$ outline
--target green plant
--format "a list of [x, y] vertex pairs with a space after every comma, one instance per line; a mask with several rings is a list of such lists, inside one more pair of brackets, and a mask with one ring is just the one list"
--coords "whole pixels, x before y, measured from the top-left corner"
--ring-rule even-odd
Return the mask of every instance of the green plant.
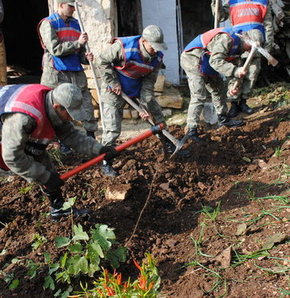
[[28, 185], [28, 186], [20, 188], [19, 191], [21, 194], [26, 194], [30, 191], [31, 191], [32, 188], [34, 184], [32, 183]]
[[126, 261], [126, 249], [123, 247], [119, 247], [115, 249], [112, 248], [116, 238], [112, 228], [110, 228], [106, 225], [96, 224], [94, 228], [91, 229], [89, 234], [83, 230], [82, 226], [79, 224], [73, 226], [73, 234], [72, 238], [62, 237], [58, 237], [55, 239], [56, 247], [61, 248], [66, 247], [66, 251], [60, 259], [58, 263], [54, 263], [50, 265], [49, 272], [55, 274], [55, 280], [58, 281], [70, 284], [72, 276], [76, 276], [80, 274], [84, 274], [92, 277], [94, 273], [100, 270], [100, 265], [101, 259], [103, 259], [111, 264], [113, 268], [118, 268], [121, 262]]
[[231, 267], [236, 267], [240, 265], [249, 260], [253, 259], [257, 259], [262, 257], [269, 256], [269, 252], [266, 250], [258, 250], [248, 254], [239, 254], [238, 251], [233, 248], [234, 256], [233, 254], [231, 265], [233, 266]]
[[215, 208], [214, 208], [210, 206], [202, 206], [202, 210], [199, 212], [203, 214], [207, 217], [207, 219], [211, 221], [215, 221], [220, 212], [220, 203], [222, 202], [218, 202]]
[[195, 254], [198, 255], [206, 257], [214, 257], [210, 255], [208, 255], [203, 253], [201, 249], [204, 232], [204, 229], [206, 225], [203, 221], [200, 225], [201, 227], [199, 236], [197, 240], [192, 237], [191, 238], [195, 247]]
[[20, 283], [19, 279], [15, 279], [14, 273], [5, 273], [4, 271], [0, 271], [1, 275], [5, 276], [3, 278], [3, 279], [7, 284], [9, 289], [12, 290], [16, 289], [19, 285]]
[[32, 246], [33, 250], [36, 250], [45, 243], [47, 242], [47, 239], [43, 236], [39, 235], [41, 234], [35, 233], [33, 236], [33, 242], [31, 246]]
[[115, 297], [131, 298], [134, 297], [148, 297], [153, 298], [158, 296], [160, 285], [160, 279], [157, 268], [155, 262], [150, 254], [147, 254], [145, 261], [143, 261], [141, 267], [135, 260], [134, 263], [140, 272], [138, 278], [131, 282], [130, 279], [126, 281], [122, 281], [122, 277], [121, 273], [117, 273], [116, 271], [112, 274], [107, 271], [109, 270], [103, 269], [102, 276], [97, 279], [94, 283], [94, 288], [90, 290], [87, 289], [87, 287], [82, 286], [83, 292], [78, 292], [76, 296], [71, 297], [81, 297], [90, 298], [94, 297], [103, 298], [112, 296]]
[[273, 156], [279, 158], [281, 155], [283, 151], [284, 150], [280, 147], [276, 147], [275, 150], [275, 151], [273, 155]]

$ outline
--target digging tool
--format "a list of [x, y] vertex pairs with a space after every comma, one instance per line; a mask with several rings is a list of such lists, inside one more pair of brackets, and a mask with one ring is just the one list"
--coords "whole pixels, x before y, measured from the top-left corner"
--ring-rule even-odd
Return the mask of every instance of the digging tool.
[[[240, 37], [243, 41], [250, 45], [251, 45], [251, 50], [242, 68], [244, 70], [242, 71], [247, 71], [253, 59], [256, 52], [258, 52], [260, 53], [268, 60], [269, 64], [270, 64], [275, 67], [278, 63], [278, 61], [266, 50], [257, 44], [258, 43], [245, 36], [241, 34], [236, 33], [236, 35]], [[240, 79], [236, 81], [232, 89], [233, 90], [238, 89], [242, 80], [243, 79]]]
[[[97, 77], [96, 69], [92, 61], [89, 61], [89, 64], [91, 68], [93, 73], [93, 77], [95, 82], [96, 90], [99, 102], [95, 102], [99, 105], [100, 114], [102, 126], [103, 130], [104, 128], [103, 120], [102, 105], [101, 98], [98, 84]], [[81, 30], [82, 33], [86, 32], [84, 28], [82, 20], [80, 14], [78, 1], [75, 1], [75, 8], [77, 15], [77, 16]], [[90, 49], [88, 44], [87, 42], [85, 46], [87, 52], [90, 52]]]
[[[153, 135], [163, 130], [164, 126], [163, 124], [160, 124], [155, 126], [151, 127], [151, 129], [146, 131], [138, 136], [135, 137], [129, 140], [122, 144], [115, 147], [116, 152], [120, 152], [129, 147]], [[60, 176], [61, 179], [66, 180], [74, 175], [87, 168], [95, 164], [100, 162], [105, 159], [106, 155], [105, 153], [102, 154], [86, 162], [67, 172]]]
[[236, 35], [242, 39], [245, 42], [250, 45], [252, 46], [250, 47], [255, 47], [257, 51], [267, 59], [269, 64], [270, 64], [275, 67], [278, 63], [278, 60], [277, 60], [266, 50], [262, 47], [258, 45], [255, 41], [252, 40], [248, 37], [244, 35], [236, 33]]
[[216, 0], [215, 5], [215, 14], [214, 25], [214, 29], [218, 28], [219, 12], [219, 6], [220, 0]]
[[[183, 137], [183, 138], [181, 141], [177, 139], [171, 134], [166, 130], [161, 130], [162, 134], [174, 144], [176, 148], [175, 149], [175, 150], [170, 157], [171, 158], [182, 148], [185, 143], [187, 139], [188, 138]], [[123, 92], [122, 91], [121, 95], [127, 103], [140, 113], [149, 112], [143, 107], [141, 107], [137, 104], [128, 96]], [[153, 120], [154, 119], [150, 118], [147, 120], [151, 125], [155, 125]]]

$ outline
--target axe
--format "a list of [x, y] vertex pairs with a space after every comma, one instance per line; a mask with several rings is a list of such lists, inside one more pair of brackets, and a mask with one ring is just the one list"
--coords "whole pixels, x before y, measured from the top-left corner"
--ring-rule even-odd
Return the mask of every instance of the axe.
[[[176, 147], [175, 150], [170, 157], [170, 159], [182, 148], [185, 143], [187, 139], [187, 135], [186, 135], [180, 140], [177, 139], [171, 134], [166, 130], [162, 129], [164, 130], [161, 131], [164, 136], [172, 142], [175, 146]], [[121, 95], [125, 101], [137, 111], [140, 113], [148, 112], [145, 109], [141, 107], [137, 104], [128, 96], [123, 92], [122, 91]], [[154, 122], [152, 118], [150, 118], [147, 120], [151, 125], [155, 126]]]
[[[268, 63], [275, 67], [278, 63], [278, 61], [266, 50], [257, 44], [258, 43], [245, 36], [241, 34], [236, 33], [236, 35], [242, 39], [245, 42], [250, 45], [251, 45], [251, 49], [249, 54], [243, 66], [242, 67], [243, 71], [247, 71], [253, 59], [256, 52], [258, 52], [267, 59]], [[232, 90], [239, 89], [241, 81], [243, 80], [239, 79], [235, 82], [235, 83], [232, 89]]]

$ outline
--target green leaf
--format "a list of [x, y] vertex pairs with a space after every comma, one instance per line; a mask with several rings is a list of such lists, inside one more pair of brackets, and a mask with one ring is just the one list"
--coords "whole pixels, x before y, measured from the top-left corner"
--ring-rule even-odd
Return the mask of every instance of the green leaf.
[[73, 241], [82, 240], [88, 241], [89, 239], [89, 237], [87, 233], [83, 231], [83, 227], [79, 224], [73, 226], [74, 236], [72, 239]]
[[100, 245], [99, 245], [97, 241], [94, 241], [94, 242], [88, 245], [88, 249], [89, 257], [96, 258], [104, 258], [104, 254], [102, 249]]
[[44, 255], [44, 259], [46, 264], [50, 263], [51, 259], [51, 255], [49, 253], [45, 252]]
[[56, 247], [59, 248], [64, 247], [70, 244], [71, 240], [69, 238], [65, 237], [56, 237], [55, 240]]
[[126, 260], [126, 249], [123, 247], [116, 248], [118, 249], [108, 251], [106, 258], [110, 263], [113, 268], [117, 268], [120, 266], [120, 262], [125, 262]]
[[51, 276], [46, 276], [45, 279], [44, 284], [44, 288], [48, 289], [55, 290], [55, 285], [54, 281]]
[[114, 229], [112, 228], [110, 228], [106, 225], [99, 225], [98, 229], [100, 236], [101, 234], [104, 238], [112, 240], [115, 240], [116, 238], [114, 231]]
[[68, 257], [67, 266], [67, 270], [68, 274], [73, 275], [77, 275], [80, 271], [81, 269], [77, 266], [76, 265], [79, 261], [81, 257], [81, 256], [76, 255], [78, 256], [73, 256], [69, 258]]
[[92, 238], [93, 240], [98, 242], [101, 247], [103, 251], [107, 251], [111, 248], [112, 244], [112, 241], [109, 240], [115, 240], [116, 237], [114, 233], [112, 228], [108, 228], [108, 226], [107, 225], [103, 225], [97, 224], [96, 226], [95, 224], [95, 229], [91, 230]]
[[76, 243], [71, 245], [68, 247], [68, 250], [72, 253], [81, 253], [83, 251], [83, 247], [80, 243]]
[[82, 256], [77, 264], [74, 264], [79, 267], [82, 273], [87, 274], [88, 272], [88, 262], [86, 258], [87, 257]]
[[65, 268], [66, 263], [68, 255], [67, 252], [61, 257], [60, 262], [60, 266], [62, 269]]
[[[69, 198], [68, 201], [66, 201], [63, 205], [62, 209], [65, 210], [66, 210], [73, 207], [75, 203], [76, 199], [76, 197], [71, 197], [73, 198]], [[72, 211], [73, 213], [73, 210]]]
[[91, 277], [93, 277], [95, 273], [96, 272], [100, 270], [99, 263], [100, 262], [93, 262], [95, 263], [90, 263], [89, 266], [88, 271], [88, 275]]
[[49, 267], [49, 273], [48, 271], [49, 275], [50, 275], [55, 272], [59, 269], [59, 264], [57, 263], [53, 263], [55, 264], [51, 264]]
[[70, 279], [69, 273], [66, 271], [62, 271], [64, 272], [57, 273], [55, 276], [56, 281], [61, 281], [62, 283], [66, 283], [70, 284], [71, 280]]
[[19, 285], [20, 281], [18, 279], [14, 279], [10, 285], [9, 284], [9, 289], [12, 290], [16, 289]]

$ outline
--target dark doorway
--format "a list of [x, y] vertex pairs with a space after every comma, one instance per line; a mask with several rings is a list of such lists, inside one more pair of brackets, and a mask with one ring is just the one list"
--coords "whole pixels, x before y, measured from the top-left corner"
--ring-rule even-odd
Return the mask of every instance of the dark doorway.
[[179, 0], [180, 4], [181, 12], [182, 23], [183, 33], [183, 41], [184, 47], [193, 39], [199, 34], [207, 31], [214, 28], [214, 19], [211, 12], [211, 0], [194, 1], [190, 0]]
[[137, 35], [141, 34], [142, 30], [142, 16], [140, 0], [118, 0], [117, 3], [118, 25], [118, 36], [130, 36]]
[[5, 15], [3, 25], [3, 29], [5, 41], [7, 60], [7, 65], [19, 66], [26, 69], [30, 74], [41, 75], [41, 62], [43, 50], [40, 45], [37, 30], [37, 25], [40, 20], [49, 14], [47, 0], [3, 0], [4, 11]]

